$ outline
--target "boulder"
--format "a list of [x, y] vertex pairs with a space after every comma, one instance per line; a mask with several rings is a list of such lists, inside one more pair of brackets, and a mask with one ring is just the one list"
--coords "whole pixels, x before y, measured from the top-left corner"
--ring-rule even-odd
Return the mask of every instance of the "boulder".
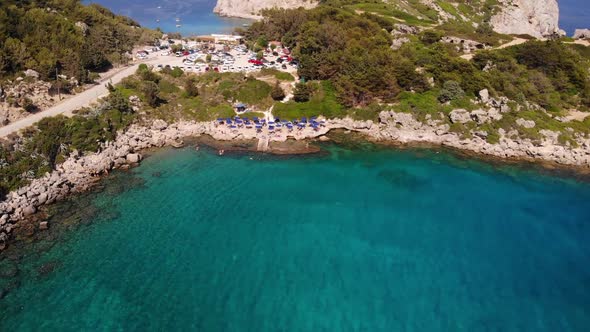
[[472, 121], [471, 115], [470, 114], [467, 110], [463, 109], [456, 109], [452, 111], [451, 111], [449, 115], [449, 117], [452, 123], [461, 123], [463, 124]]
[[41, 193], [38, 197], [38, 202], [39, 204], [43, 204], [46, 203], [48, 197], [47, 193]]
[[489, 100], [489, 93], [488, 89], [483, 89], [479, 91], [479, 95], [480, 99], [483, 103], [487, 103]]
[[406, 43], [410, 42], [410, 39], [406, 37], [401, 37], [399, 38], [393, 39], [391, 47], [392, 50], [398, 50]]
[[408, 25], [407, 24], [397, 23], [398, 24], [394, 24], [394, 27], [391, 33], [395, 36], [396, 35], [404, 35], [409, 34], [413, 35], [418, 34], [419, 30], [420, 31], [417, 27]]
[[537, 124], [533, 121], [531, 120], [526, 120], [522, 118], [520, 118], [516, 120], [516, 124], [525, 128], [530, 129], [535, 127], [536, 125]]
[[39, 227], [40, 230], [47, 230], [48, 228], [48, 222], [46, 221], [42, 221], [44, 222], [40, 222]]
[[35, 213], [36, 213], [37, 210], [35, 206], [33, 205], [27, 205], [23, 210], [23, 215], [25, 216], [29, 216]]
[[590, 29], [576, 29], [573, 36], [574, 39], [590, 39]]
[[85, 35], [86, 35], [89, 29], [89, 26], [85, 23], [81, 21], [79, 21], [75, 23], [75, 26]]
[[141, 156], [139, 154], [135, 153], [131, 153], [126, 156], [126, 160], [130, 163], [137, 163], [141, 160]]
[[168, 126], [168, 125], [164, 120], [158, 119], [153, 121], [152, 127], [153, 129], [161, 131], [167, 128]]
[[24, 73], [26, 77], [32, 77], [38, 79], [39, 77], [39, 73], [36, 71], [31, 69], [27, 69]]

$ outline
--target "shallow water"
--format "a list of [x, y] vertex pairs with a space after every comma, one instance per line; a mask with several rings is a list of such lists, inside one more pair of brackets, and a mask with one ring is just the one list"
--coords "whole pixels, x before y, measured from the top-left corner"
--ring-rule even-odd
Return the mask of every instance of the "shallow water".
[[498, 167], [429, 150], [385, 150], [367, 144], [353, 148], [332, 145], [326, 154], [308, 157], [273, 157], [251, 154], [218, 156], [203, 149], [161, 150], [130, 173], [119, 173], [107, 179], [103, 191], [73, 201], [52, 219], [52, 231], [67, 222], [75, 231], [64, 232], [52, 246], [38, 243], [20, 260], [17, 286], [0, 301], [0, 331], [54, 330], [65, 331], [95, 330], [312, 331], [587, 331], [590, 327], [590, 185], [567, 178], [543, 175], [536, 171], [506, 166]]

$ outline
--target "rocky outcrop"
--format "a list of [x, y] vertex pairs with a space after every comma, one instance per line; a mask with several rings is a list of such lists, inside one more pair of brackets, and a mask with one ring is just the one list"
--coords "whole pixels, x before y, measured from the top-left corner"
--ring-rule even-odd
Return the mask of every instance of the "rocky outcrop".
[[459, 52], [471, 53], [480, 50], [492, 48], [489, 46], [484, 44], [477, 41], [457, 37], [449, 36], [445, 36], [441, 38], [441, 42], [449, 44], [456, 45], [456, 50]]
[[590, 29], [576, 29], [573, 36], [574, 39], [590, 39]]
[[507, 34], [527, 34], [537, 38], [547, 37], [556, 34], [562, 35], [565, 34], [558, 26], [559, 16], [559, 9], [557, 0], [500, 0], [500, 11], [492, 17], [491, 24], [496, 32]]
[[260, 11], [264, 9], [277, 8], [281, 8], [288, 9], [301, 7], [310, 8], [317, 6], [318, 2], [317, 0], [218, 0], [213, 12], [223, 16], [238, 17], [256, 19], [261, 19]]

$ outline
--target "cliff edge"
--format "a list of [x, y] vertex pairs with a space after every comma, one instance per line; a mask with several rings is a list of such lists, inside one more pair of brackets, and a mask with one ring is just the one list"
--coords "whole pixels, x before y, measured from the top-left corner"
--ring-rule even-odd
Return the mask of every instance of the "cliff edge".
[[317, 6], [318, 2], [317, 0], [218, 0], [213, 12], [223, 16], [238, 17], [256, 19], [260, 19], [261, 17], [259, 13], [262, 9], [278, 8], [288, 9], [301, 7], [310, 8]]
[[558, 27], [559, 15], [559, 9], [557, 0], [500, 0], [500, 12], [492, 17], [491, 23], [495, 31], [506, 34], [527, 34], [539, 38], [550, 36], [556, 34], [566, 34]]

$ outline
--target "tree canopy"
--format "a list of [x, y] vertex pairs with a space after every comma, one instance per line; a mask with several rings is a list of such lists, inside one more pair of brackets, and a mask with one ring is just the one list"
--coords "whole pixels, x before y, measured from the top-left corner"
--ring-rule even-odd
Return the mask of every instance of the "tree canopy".
[[88, 71], [101, 71], [123, 60], [122, 54], [130, 52], [136, 43], [153, 41], [158, 34], [157, 32], [141, 28], [136, 22], [126, 17], [116, 15], [98, 4], [82, 5], [79, 0], [40, 0], [14, 1], [0, 1], [0, 76], [13, 74], [26, 69], [38, 70], [42, 79], [56, 79], [56, 71], [69, 77], [75, 77], [82, 82], [88, 80]]

